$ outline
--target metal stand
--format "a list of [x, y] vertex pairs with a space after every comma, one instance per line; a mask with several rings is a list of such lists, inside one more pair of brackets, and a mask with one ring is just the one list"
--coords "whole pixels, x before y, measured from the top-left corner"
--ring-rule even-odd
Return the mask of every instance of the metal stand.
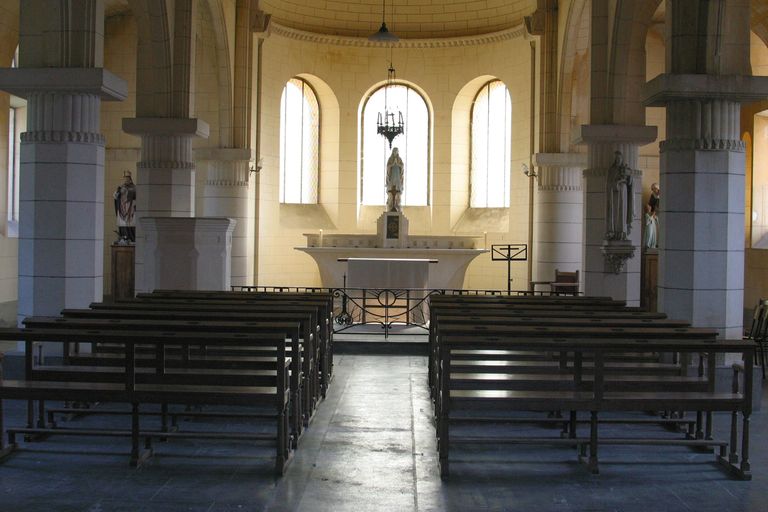
[[491, 257], [492, 261], [506, 261], [508, 269], [507, 276], [507, 293], [511, 295], [511, 284], [512, 280], [511, 275], [511, 263], [514, 261], [527, 261], [528, 257], [527, 258], [528, 244], [499, 244], [491, 246]]

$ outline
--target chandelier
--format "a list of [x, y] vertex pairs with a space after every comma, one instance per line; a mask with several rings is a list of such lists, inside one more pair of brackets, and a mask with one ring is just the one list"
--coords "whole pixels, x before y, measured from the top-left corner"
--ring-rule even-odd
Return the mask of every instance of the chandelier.
[[402, 112], [398, 110], [396, 112], [390, 111], [388, 103], [388, 89], [394, 84], [395, 78], [395, 70], [390, 61], [387, 81], [384, 90], [384, 111], [378, 113], [377, 122], [377, 134], [381, 135], [386, 138], [391, 149], [394, 138], [404, 133], [404, 122]]

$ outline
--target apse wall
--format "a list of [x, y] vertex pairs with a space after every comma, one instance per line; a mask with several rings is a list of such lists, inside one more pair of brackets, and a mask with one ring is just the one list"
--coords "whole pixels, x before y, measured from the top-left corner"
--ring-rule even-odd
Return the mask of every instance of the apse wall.
[[[366, 39], [319, 35], [273, 26], [263, 46], [263, 68], [261, 152], [263, 167], [260, 173], [258, 283], [264, 285], [320, 285], [319, 276], [314, 260], [293, 248], [307, 245], [303, 233], [331, 232], [348, 233], [375, 233], [375, 220], [384, 207], [360, 206], [358, 197], [359, 177], [358, 144], [360, 107], [367, 93], [385, 82], [391, 50], [371, 45]], [[399, 79], [422, 91], [430, 107], [432, 116], [431, 200], [429, 206], [404, 208], [412, 234], [451, 235], [461, 228], [450, 211], [468, 207], [468, 194], [458, 197], [450, 191], [467, 185], [456, 180], [467, 180], [468, 157], [452, 162], [452, 144], [470, 138], [465, 122], [463, 132], [455, 135], [452, 114], [457, 97], [466, 84], [481, 76], [493, 76], [503, 81], [509, 89], [512, 103], [512, 129], [510, 207], [503, 212], [508, 219], [503, 230], [488, 229], [488, 243], [526, 243], [528, 228], [528, 179], [519, 171], [521, 163], [530, 161], [530, 46], [521, 27], [495, 35], [448, 39], [403, 41], [392, 50], [391, 55]], [[321, 132], [321, 155], [329, 151], [338, 153], [338, 162], [324, 162], [331, 168], [320, 168], [321, 192], [318, 205], [289, 205], [279, 203], [279, 163], [280, 97], [286, 82], [296, 75], [310, 75], [326, 85], [338, 104], [338, 137]], [[479, 257], [470, 265], [464, 287], [477, 288], [505, 288], [506, 264], [491, 261], [487, 254]], [[526, 265], [521, 263], [513, 266], [513, 276], [519, 287], [525, 287]], [[333, 190], [328, 190], [327, 178], [333, 180]], [[483, 229], [478, 227], [475, 234], [483, 236]]]

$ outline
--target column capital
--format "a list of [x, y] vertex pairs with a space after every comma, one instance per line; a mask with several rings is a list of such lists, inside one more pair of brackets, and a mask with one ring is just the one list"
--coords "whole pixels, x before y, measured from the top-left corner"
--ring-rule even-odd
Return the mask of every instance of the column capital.
[[740, 103], [764, 100], [768, 95], [768, 77], [761, 76], [737, 75], [685, 74], [661, 74], [643, 85], [642, 89], [645, 107], [659, 107], [675, 101], [705, 100], [722, 100]]
[[26, 99], [32, 94], [43, 93], [89, 94], [97, 96], [102, 100], [111, 101], [124, 101], [128, 94], [127, 82], [104, 68], [0, 68], [0, 89], [11, 94]]
[[657, 126], [635, 125], [619, 125], [607, 124], [605, 125], [582, 125], [577, 128], [573, 141], [576, 145], [587, 144], [609, 144], [613, 143], [622, 144], [632, 144], [643, 145], [648, 144], [656, 140], [657, 136]]

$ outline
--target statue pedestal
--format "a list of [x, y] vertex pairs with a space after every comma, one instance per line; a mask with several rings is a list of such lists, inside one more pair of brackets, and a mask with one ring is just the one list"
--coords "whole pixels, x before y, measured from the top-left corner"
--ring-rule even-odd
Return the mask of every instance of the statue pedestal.
[[635, 249], [631, 240], [604, 240], [602, 246], [602, 252], [605, 258], [606, 272], [610, 272], [616, 274], [620, 274], [624, 268], [626, 261], [634, 257]]
[[379, 241], [379, 246], [383, 248], [403, 248], [407, 247], [408, 237], [408, 220], [402, 212], [384, 212], [377, 221], [377, 237]]

